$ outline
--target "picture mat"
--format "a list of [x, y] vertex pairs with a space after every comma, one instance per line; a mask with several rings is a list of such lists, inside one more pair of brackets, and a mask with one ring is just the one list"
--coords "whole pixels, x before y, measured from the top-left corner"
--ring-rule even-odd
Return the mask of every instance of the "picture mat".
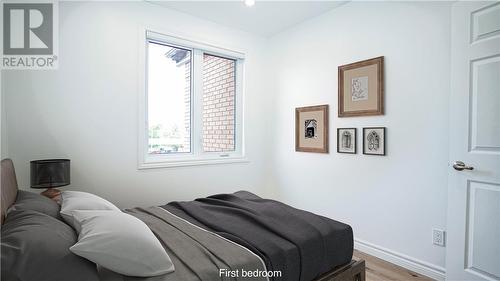
[[[299, 112], [299, 119], [299, 147], [303, 147], [314, 148], [322, 149], [324, 147], [324, 143], [323, 143], [325, 131], [324, 124], [324, 111], [308, 111], [306, 112]], [[317, 122], [317, 138], [305, 138], [305, 121], [309, 119], [315, 119]]]
[[[378, 104], [378, 96], [377, 92], [379, 87], [377, 74], [378, 72], [378, 66], [379, 65], [375, 64], [370, 65], [354, 69], [346, 70], [344, 71], [343, 84], [344, 85], [343, 94], [344, 112], [355, 111], [377, 110]], [[351, 91], [352, 87], [352, 79], [358, 77], [368, 77], [368, 99], [355, 101], [352, 101]]]

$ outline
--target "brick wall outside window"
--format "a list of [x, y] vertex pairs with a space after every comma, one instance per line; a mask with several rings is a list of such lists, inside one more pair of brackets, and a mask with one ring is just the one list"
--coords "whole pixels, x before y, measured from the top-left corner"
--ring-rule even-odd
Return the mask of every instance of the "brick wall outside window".
[[203, 61], [203, 149], [207, 152], [220, 152], [235, 151], [235, 146], [234, 132], [235, 128], [235, 61], [230, 59], [204, 54]]

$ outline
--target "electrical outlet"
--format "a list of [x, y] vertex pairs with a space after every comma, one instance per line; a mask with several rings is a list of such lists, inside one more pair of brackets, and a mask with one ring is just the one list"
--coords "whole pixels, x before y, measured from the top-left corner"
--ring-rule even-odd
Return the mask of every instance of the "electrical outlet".
[[445, 245], [445, 231], [443, 230], [437, 229], [433, 229], [432, 232], [432, 240], [433, 244], [444, 247]]

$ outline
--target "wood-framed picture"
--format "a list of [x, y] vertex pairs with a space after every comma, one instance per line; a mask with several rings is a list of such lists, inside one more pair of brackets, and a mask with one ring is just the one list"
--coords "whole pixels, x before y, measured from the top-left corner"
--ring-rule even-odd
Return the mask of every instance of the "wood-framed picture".
[[343, 153], [356, 154], [357, 140], [357, 129], [355, 128], [338, 128], [337, 131], [337, 152], [339, 153]]
[[367, 127], [363, 129], [363, 154], [370, 155], [378, 155], [382, 156], [386, 155], [386, 141], [385, 137], [386, 127]]
[[368, 116], [373, 115], [384, 115], [384, 56], [344, 65], [338, 67], [338, 117]]
[[328, 133], [329, 121], [328, 123], [329, 114], [328, 105], [320, 105], [316, 106], [312, 106], [296, 108], [295, 111], [295, 151], [305, 152], [328, 153], [329, 145], [329, 137]]

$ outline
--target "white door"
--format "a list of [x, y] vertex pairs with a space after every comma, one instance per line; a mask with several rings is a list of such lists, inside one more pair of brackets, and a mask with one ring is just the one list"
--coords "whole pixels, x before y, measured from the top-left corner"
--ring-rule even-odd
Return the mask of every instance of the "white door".
[[450, 118], [450, 162], [448, 196], [446, 269], [447, 280], [500, 280], [500, 2], [456, 2], [452, 6], [451, 77]]

